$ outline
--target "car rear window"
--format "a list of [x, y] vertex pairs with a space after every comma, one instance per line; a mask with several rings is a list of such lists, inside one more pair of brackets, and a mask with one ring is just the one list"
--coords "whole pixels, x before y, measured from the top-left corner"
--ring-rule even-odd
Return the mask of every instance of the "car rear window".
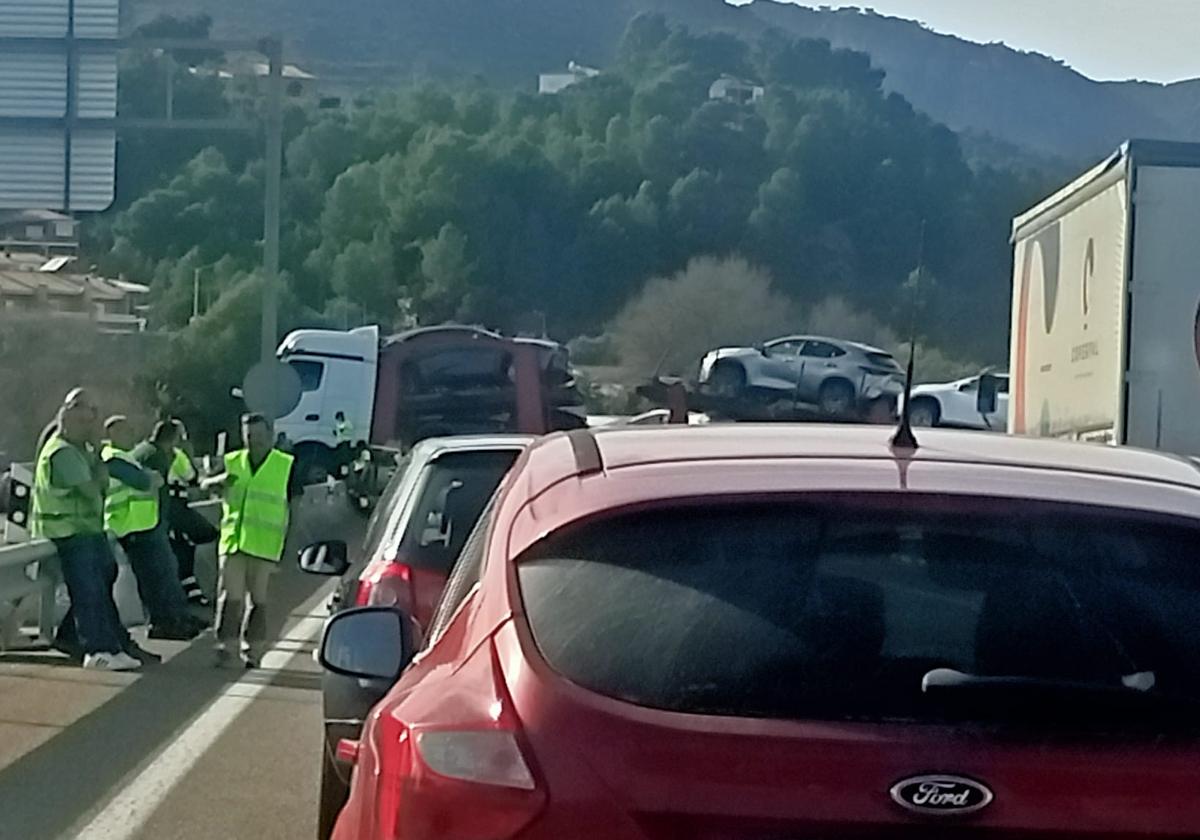
[[[1200, 566], [1196, 563], [1200, 530], [1174, 522], [1131, 519], [1128, 513], [1005, 501], [859, 495], [787, 503], [658, 509], [594, 521], [542, 541], [518, 561], [518, 579], [529, 625], [542, 656], [557, 672], [590, 690], [642, 706], [681, 712], [761, 718], [899, 721], [1006, 720], [1008, 706], [1001, 702], [965, 702], [921, 690], [927, 674], [949, 668], [971, 677], [1014, 677], [1037, 685], [1152, 686], [1156, 697], [1200, 698]], [[1084, 701], [1068, 690], [1066, 703]]]
[[448, 573], [485, 506], [516, 459], [520, 451], [512, 449], [450, 453], [441, 456], [428, 465], [415, 507], [400, 541], [400, 552], [411, 566]]

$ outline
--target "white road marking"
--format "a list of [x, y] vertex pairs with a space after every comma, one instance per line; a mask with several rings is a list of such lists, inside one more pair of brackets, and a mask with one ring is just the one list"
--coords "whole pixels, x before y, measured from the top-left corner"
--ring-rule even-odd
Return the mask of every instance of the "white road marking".
[[[136, 836], [159, 806], [228, 728], [260, 694], [270, 688], [268, 680], [258, 683], [232, 683], [128, 783], [122, 783], [120, 792], [85, 826], [73, 835], [78, 840], [127, 840]], [[313, 641], [319, 636], [325, 621], [324, 606], [330, 595], [329, 587], [324, 587], [297, 608], [298, 617], [289, 622], [280, 635], [286, 641], [271, 648], [264, 654], [260, 673], [283, 669], [299, 654], [293, 649], [297, 640]]]

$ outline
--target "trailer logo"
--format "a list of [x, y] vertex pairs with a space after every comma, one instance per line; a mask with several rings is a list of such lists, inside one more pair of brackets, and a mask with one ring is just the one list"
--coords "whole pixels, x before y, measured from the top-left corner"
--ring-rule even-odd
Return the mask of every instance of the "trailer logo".
[[1026, 387], [1029, 334], [1032, 306], [1034, 302], [1032, 287], [1035, 281], [1035, 254], [1040, 256], [1044, 328], [1047, 335], [1052, 331], [1055, 319], [1058, 294], [1061, 246], [1061, 222], [1054, 222], [1030, 240], [1025, 249], [1021, 269], [1021, 285], [1016, 334], [1015, 367], [1013, 371], [1013, 396], [1015, 417], [1013, 431], [1019, 435], [1027, 431], [1026, 402]]
[[1088, 329], [1087, 319], [1090, 311], [1090, 301], [1091, 285], [1094, 278], [1096, 258], [1095, 251], [1095, 239], [1089, 237], [1084, 262], [1082, 289], [1082, 303], [1084, 319], [1084, 331]]
[[1060, 283], [1061, 225], [1057, 222], [1035, 238], [1034, 246], [1040, 252], [1042, 261], [1043, 309], [1046, 334], [1052, 333], [1057, 311], [1057, 301]]

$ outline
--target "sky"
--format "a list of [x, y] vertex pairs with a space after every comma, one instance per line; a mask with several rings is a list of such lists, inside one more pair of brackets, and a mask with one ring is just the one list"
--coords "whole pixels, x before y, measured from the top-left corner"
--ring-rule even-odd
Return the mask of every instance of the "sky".
[[[1001, 41], [1017, 49], [1039, 52], [1061, 59], [1085, 75], [1100, 80], [1133, 78], [1165, 82], [1200, 77], [1200, 0], [858, 0], [854, 2], [791, 0], [805, 6], [864, 7], [886, 15], [918, 20], [935, 30], [981, 42]], [[728, 0], [738, 5], [746, 0]]]

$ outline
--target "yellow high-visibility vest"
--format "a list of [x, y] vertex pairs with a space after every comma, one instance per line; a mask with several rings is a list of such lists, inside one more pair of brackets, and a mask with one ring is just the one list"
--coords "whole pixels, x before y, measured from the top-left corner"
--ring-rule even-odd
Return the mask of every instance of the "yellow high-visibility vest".
[[226, 486], [221, 527], [220, 552], [224, 555], [242, 553], [273, 562], [281, 561], [289, 522], [288, 485], [294, 458], [274, 448], [256, 472], [251, 469], [248, 449], [226, 454], [224, 461], [227, 473], [235, 477], [233, 482]]
[[189, 456], [180, 448], [175, 448], [172, 462], [169, 472], [169, 483], [179, 486], [186, 486], [196, 478], [196, 471]]
[[31, 533], [34, 538], [61, 539], [87, 534], [101, 534], [103, 530], [103, 510], [99, 499], [91, 496], [78, 488], [55, 488], [51, 482], [51, 459], [57, 452], [75, 446], [56, 434], [50, 437], [40, 451], [36, 460], [34, 483], [31, 496]]
[[[159, 495], [157, 491], [139, 491], [110, 476], [104, 507], [104, 528], [119, 537], [151, 530], [159, 523]], [[101, 453], [102, 459], [106, 461], [118, 459], [138, 469], [143, 469], [127, 451], [116, 448], [110, 443], [105, 443]]]

